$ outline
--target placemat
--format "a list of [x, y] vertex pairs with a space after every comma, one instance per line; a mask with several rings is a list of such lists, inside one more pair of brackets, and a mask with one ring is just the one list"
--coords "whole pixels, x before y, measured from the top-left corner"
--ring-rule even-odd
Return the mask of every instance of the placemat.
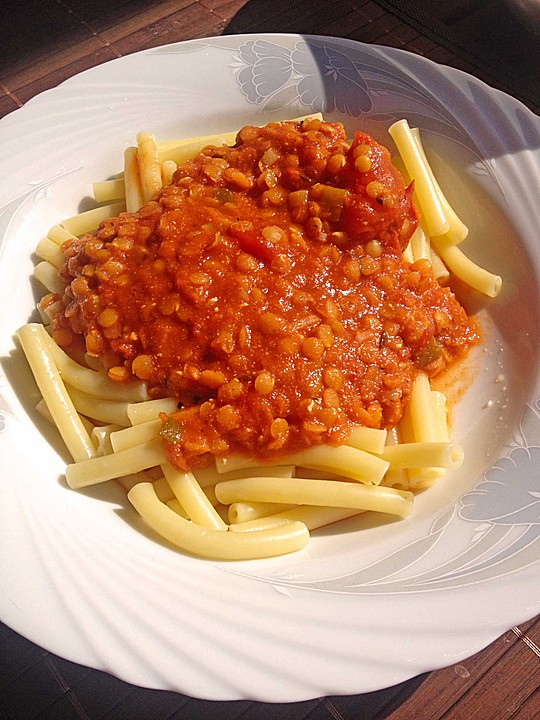
[[454, 2], [436, 3], [424, 0], [376, 0], [378, 5], [410, 25], [439, 45], [445, 47], [456, 56], [457, 64], [467, 61], [472, 66], [468, 70], [488, 83], [511, 94], [538, 113], [540, 109], [540, 28], [528, 27], [523, 19], [513, 10], [510, 2], [487, 0], [469, 0], [465, 2]]

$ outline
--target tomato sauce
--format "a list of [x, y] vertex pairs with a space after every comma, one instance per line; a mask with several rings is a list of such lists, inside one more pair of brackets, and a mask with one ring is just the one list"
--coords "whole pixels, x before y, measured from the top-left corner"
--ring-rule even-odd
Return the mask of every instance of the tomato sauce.
[[243, 453], [262, 459], [322, 443], [337, 445], [346, 442], [352, 425], [390, 428], [399, 422], [420, 368], [433, 376], [463, 354], [478, 338], [476, 328], [450, 290], [438, 285], [426, 260], [411, 265], [400, 256], [419, 220], [408, 189], [392, 164], [388, 151], [362, 132], [348, 145], [342, 125], [312, 120], [242, 128], [233, 147], [208, 147], [176, 171], [172, 184], [139, 211], [106, 220], [95, 233], [64, 245], [65, 263], [60, 273], [67, 283], [63, 312], [53, 321], [53, 337], [68, 350], [82, 335], [88, 355], [97, 360], [114, 381], [127, 382], [135, 376], [147, 382], [152, 397], [172, 396], [179, 401], [179, 411], [164, 421], [162, 436], [169, 459], [181, 469], [206, 464], [212, 456]]

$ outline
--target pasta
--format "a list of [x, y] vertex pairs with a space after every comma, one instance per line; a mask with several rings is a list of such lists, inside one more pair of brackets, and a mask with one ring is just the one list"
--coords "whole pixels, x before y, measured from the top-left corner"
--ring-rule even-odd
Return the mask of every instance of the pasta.
[[394, 514], [404, 517], [408, 515], [411, 509], [412, 493], [391, 488], [376, 488], [357, 483], [303, 479], [299, 478], [289, 479], [252, 477], [254, 478], [227, 481], [216, 485], [216, 496], [224, 505], [248, 499], [257, 502], [266, 502], [331, 507], [340, 507], [352, 509], [369, 510]]
[[471, 287], [490, 297], [496, 297], [502, 286], [502, 278], [475, 264], [456, 246], [468, 236], [468, 229], [460, 219], [448, 202], [435, 178], [427, 159], [417, 129], [411, 129], [406, 120], [400, 120], [389, 127], [389, 132], [397, 147], [404, 165], [410, 177], [414, 178], [417, 199], [425, 220], [427, 231], [436, 254], [442, 259], [449, 270]]
[[[129, 501], [149, 526], [178, 548], [200, 556], [232, 560], [268, 557], [303, 549], [313, 529], [369, 511], [402, 518], [410, 515], [415, 491], [426, 488], [449, 469], [458, 470], [463, 460], [462, 448], [449, 437], [445, 395], [431, 389], [428, 368], [437, 368], [443, 350], [435, 342], [423, 349], [417, 360], [422, 369], [415, 372], [409, 401], [398, 424], [390, 431], [368, 424], [352, 424], [343, 441], [294, 447], [291, 451], [268, 453], [262, 461], [255, 456], [215, 452], [212, 466], [175, 467], [170, 450], [182, 433], [175, 418], [187, 411], [178, 404], [178, 395], [162, 398], [151, 393], [151, 360], [141, 354], [132, 360], [132, 372], [112, 360], [105, 371], [94, 363], [99, 354], [86, 339], [86, 353], [76, 359], [61, 347], [71, 331], [56, 320], [65, 312], [66, 275], [59, 271], [65, 261], [67, 247], [77, 248], [78, 238], [101, 228], [120, 213], [144, 212], [174, 182], [182, 183], [184, 163], [193, 163], [208, 146], [235, 143], [236, 132], [161, 143], [149, 132], [138, 133], [135, 146], [125, 149], [123, 170], [114, 179], [93, 184], [97, 207], [56, 224], [38, 244], [35, 277], [51, 295], [40, 307], [44, 324], [29, 323], [17, 333], [43, 398], [37, 409], [55, 423], [74, 460], [65, 470], [68, 486], [77, 489], [117, 479], [126, 490]], [[416, 223], [409, 242], [402, 245], [403, 257], [421, 277], [435, 277], [444, 285], [452, 272], [480, 292], [495, 298], [501, 287], [501, 278], [473, 264], [458, 247], [469, 231], [447, 201], [429, 165], [418, 131], [402, 120], [389, 129], [409, 178], [414, 179], [416, 199], [423, 219], [417, 225], [413, 211], [403, 222], [402, 231]], [[330, 263], [333, 243], [339, 248], [346, 233], [337, 230], [327, 239], [324, 223], [340, 215], [346, 192], [341, 187], [314, 183], [310, 207], [307, 189], [291, 192], [287, 201], [294, 221], [305, 224], [306, 236], [319, 240]], [[308, 361], [316, 361], [342, 331], [335, 305], [325, 300], [322, 316], [318, 308], [297, 320], [289, 345], [279, 351], [293, 353], [297, 341]], [[237, 235], [246, 272], [256, 262], [271, 263], [277, 274], [287, 272], [286, 256], [273, 250], [283, 239], [283, 231], [275, 224], [262, 229], [262, 242], [245, 233], [245, 224]], [[222, 177], [239, 193], [253, 187], [245, 172], [229, 167], [220, 150], [204, 167], [205, 183]], [[276, 179], [276, 151], [269, 147], [259, 162], [266, 206], [278, 212], [284, 201]], [[325, 367], [321, 417], [332, 424], [343, 380], [336, 366]], [[373, 148], [367, 135], [356, 139], [350, 151], [356, 172], [371, 173]], [[383, 251], [378, 240], [371, 239], [362, 263], [345, 268], [352, 282], [359, 276], [369, 276]], [[365, 186], [367, 197], [384, 207], [393, 208], [387, 189], [376, 179]], [[114, 338], [119, 313], [106, 307], [99, 316], [100, 333]], [[275, 381], [271, 373], [263, 369], [254, 377], [254, 387], [263, 398], [272, 396]], [[197, 377], [203, 387], [220, 391], [226, 385], [218, 370], [203, 370]], [[233, 405], [223, 403], [217, 419], [223, 428], [237, 428]], [[274, 312], [261, 314], [262, 331], [275, 339], [280, 326]], [[113, 264], [99, 271], [87, 261], [82, 284], [96, 272], [122, 277], [122, 268]], [[320, 114], [295, 120], [304, 132], [315, 134], [322, 123]], [[271, 425], [274, 447], [289, 433], [285, 418], [279, 417]], [[326, 166], [336, 175], [347, 161], [338, 143]], [[212, 198], [214, 208], [232, 202], [230, 189], [216, 190]], [[208, 282], [205, 273], [192, 273], [189, 280], [199, 294]], [[178, 302], [164, 298], [163, 317], [178, 312]], [[315, 437], [325, 427], [320, 419], [303, 423]], [[225, 330], [218, 337], [219, 352], [232, 353]], [[388, 322], [377, 343], [392, 342], [392, 322]], [[358, 331], [360, 353], [371, 330]], [[290, 231], [293, 243], [306, 242], [293, 226]], [[226, 391], [233, 399], [239, 388], [229, 381]], [[191, 373], [186, 362], [180, 376]], [[310, 216], [314, 206], [323, 212]], [[308, 335], [313, 326], [318, 334]]]
[[501, 276], [495, 275], [480, 267], [467, 257], [446, 235], [442, 237], [435, 237], [432, 241], [435, 248], [450, 270], [470, 286], [490, 297], [496, 297], [500, 291], [502, 284]]
[[160, 535], [173, 544], [195, 554], [218, 559], [239, 560], [268, 557], [292, 552], [302, 549], [309, 540], [309, 533], [305, 525], [300, 522], [288, 523], [284, 526], [245, 533], [235, 533], [209, 529], [195, 523], [185, 520], [159, 500], [151, 483], [140, 482], [128, 492], [128, 498], [145, 522]]
[[30, 324], [19, 329], [17, 334], [40, 391], [48, 409], [65, 443], [75, 462], [85, 461], [93, 457], [95, 453], [93, 444], [84, 425], [74, 407], [73, 403], [52, 357], [44, 328], [36, 324]]
[[298, 506], [289, 508], [280, 504], [282, 510], [256, 518], [241, 521], [236, 519], [231, 520], [230, 531], [235, 532], [242, 532], [265, 529], [285, 525], [297, 521], [303, 523], [309, 531], [358, 515], [363, 512], [356, 509], [318, 506]]
[[99, 224], [104, 220], [120, 213], [127, 209], [124, 202], [118, 202], [95, 208], [65, 219], [62, 222], [62, 227], [74, 236], [79, 236], [96, 229]]
[[143, 194], [140, 176], [140, 168], [138, 162], [137, 147], [128, 147], [124, 153], [124, 192], [126, 203], [126, 209], [130, 212], [134, 212], [143, 206]]
[[389, 127], [389, 133], [396, 144], [403, 162], [411, 178], [415, 179], [415, 189], [418, 199], [423, 211], [423, 216], [430, 236], [440, 236], [449, 231], [450, 225], [445, 212], [446, 208], [435, 180], [428, 166], [412, 132], [406, 120], [400, 120]]
[[48, 261], [44, 261], [37, 264], [34, 269], [34, 277], [48, 292], [58, 294], [62, 293], [65, 289], [65, 285], [59, 277], [58, 274], [57, 268]]
[[[318, 469], [332, 473], [337, 473], [345, 477], [361, 482], [379, 484], [390, 464], [376, 455], [348, 445], [335, 448], [322, 447], [313, 447], [288, 456], [287, 460], [296, 466], [313, 469]], [[236, 456], [231, 456], [226, 458], [216, 458], [216, 466], [219, 472], [234, 470], [243, 467], [249, 467], [253, 460]]]
[[217, 530], [227, 530], [227, 526], [214, 509], [212, 504], [200, 487], [195, 478], [191, 473], [181, 473], [168, 463], [163, 463], [162, 468], [166, 479], [180, 505], [194, 523]]
[[126, 197], [127, 193], [126, 192], [125, 180], [122, 176], [111, 180], [97, 182], [93, 183], [93, 192], [94, 198], [98, 203], [107, 202], [114, 200], [120, 200]]
[[158, 158], [157, 148], [154, 136], [150, 133], [146, 132], [142, 132], [137, 135], [137, 156], [139, 165], [142, 195], [142, 200], [143, 204], [154, 198], [162, 187], [161, 168]]

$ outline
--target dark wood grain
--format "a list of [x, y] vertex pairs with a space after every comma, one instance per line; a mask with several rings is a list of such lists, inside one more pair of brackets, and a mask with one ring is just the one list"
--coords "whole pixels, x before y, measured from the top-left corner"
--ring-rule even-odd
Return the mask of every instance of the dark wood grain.
[[0, 46], [0, 114], [6, 114], [39, 92], [54, 86], [71, 75], [112, 58], [161, 44], [197, 37], [228, 33], [261, 32], [296, 32], [333, 35], [402, 48], [472, 73], [491, 84], [515, 95], [536, 112], [540, 106], [540, 47], [535, 35], [526, 31], [515, 17], [506, 10], [504, 3], [456, 0], [439, 5], [422, 0], [397, 1], [345, 0], [329, 3], [325, 0], [140, 0], [107, 3], [102, 0], [92, 3], [82, 0], [60, 0], [45, 2], [33, 1], [28, 3], [9, 2], [3, 6], [3, 37]]
[[[0, 118], [10, 113], [41, 92], [78, 73], [113, 58], [158, 45], [203, 36], [257, 32], [297, 32], [339, 36], [404, 49], [463, 70], [515, 96], [537, 113], [540, 108], [540, 47], [536, 38], [507, 11], [505, 3], [485, 0], [449, 0], [444, 3], [421, 0], [386, 1], [360, 0], [120, 0], [114, 2], [99, 0], [27, 0], [23, 2], [4, 2], [0, 11]], [[247, 701], [219, 703], [196, 700], [179, 694], [135, 687], [104, 673], [76, 665], [51, 654], [0, 625], [0, 720], [239, 720], [279, 718], [283, 720], [536, 720], [540, 717], [540, 619], [534, 619], [513, 630], [509, 630], [483, 651], [457, 664], [423, 675], [394, 687], [363, 695], [321, 698], [299, 703], [276, 705]]]
[[462, 662], [432, 673], [426, 679], [418, 693], [412, 695], [389, 716], [389, 720], [407, 720], [418, 716], [427, 704], [433, 718], [479, 720], [490, 717], [486, 712], [488, 707], [495, 713], [491, 716], [500, 720], [507, 720], [538, 688], [539, 656], [524, 642], [524, 638], [537, 643], [540, 620], [532, 620], [522, 626], [518, 633], [510, 630], [481, 652]]

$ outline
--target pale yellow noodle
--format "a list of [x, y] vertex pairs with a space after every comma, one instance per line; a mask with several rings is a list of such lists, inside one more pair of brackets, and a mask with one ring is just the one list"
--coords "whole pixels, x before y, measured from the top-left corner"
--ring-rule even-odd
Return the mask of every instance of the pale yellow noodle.
[[173, 497], [173, 499], [167, 501], [166, 504], [167, 506], [183, 518], [189, 521], [189, 517], [177, 499]]
[[66, 286], [59, 276], [57, 268], [56, 268], [47, 261], [42, 261], [35, 266], [33, 274], [35, 278], [48, 292], [63, 295]]
[[237, 532], [245, 532], [264, 529], [281, 526], [291, 522], [299, 521], [305, 524], [308, 530], [312, 531], [330, 524], [353, 517], [362, 513], [363, 511], [355, 509], [345, 508], [325, 507], [307, 506], [297, 506], [297, 507], [286, 509], [271, 515], [230, 525], [230, 531]]
[[62, 222], [63, 227], [70, 233], [78, 237], [86, 233], [92, 232], [97, 229], [101, 222], [109, 218], [118, 216], [122, 212], [126, 210], [125, 202], [121, 201], [97, 207], [65, 219]]
[[57, 269], [64, 263], [64, 256], [58, 244], [46, 237], [43, 237], [36, 247], [36, 254], [40, 259], [48, 262]]
[[471, 287], [492, 298], [498, 295], [502, 286], [502, 278], [498, 275], [494, 274], [479, 266], [464, 254], [459, 247], [446, 237], [432, 238], [432, 242], [436, 250], [451, 272]]
[[[176, 139], [157, 143], [158, 155], [159, 161], [163, 163], [171, 160], [178, 164], [188, 161], [200, 153], [204, 147], [209, 146], [234, 145], [238, 134], [238, 130], [233, 131], [189, 138]], [[314, 119], [323, 120], [322, 113], [314, 113], [293, 118], [290, 121], [299, 122], [305, 120]]]
[[282, 503], [254, 502], [236, 502], [229, 505], [228, 512], [228, 519], [231, 524], [244, 523], [257, 520], [292, 508], [294, 505], [283, 505]]
[[433, 183], [446, 218], [449, 224], [449, 228], [445, 236], [456, 244], [464, 240], [468, 234], [468, 228], [457, 215], [444, 194], [434, 174], [430, 164], [427, 158], [421, 140], [419, 128], [411, 128], [411, 133], [415, 141], [423, 159], [428, 172], [430, 173]]
[[161, 466], [164, 475], [176, 498], [191, 520], [204, 527], [225, 531], [227, 526], [218, 514], [191, 472], [182, 473], [166, 461]]
[[415, 441], [420, 442], [435, 440], [441, 438], [435, 438], [434, 419], [431, 410], [431, 401], [430, 397], [431, 391], [430, 382], [426, 373], [420, 373], [414, 383], [409, 403], [409, 410], [412, 426], [413, 437]]
[[388, 131], [395, 143], [410, 178], [414, 180], [414, 190], [419, 203], [426, 226], [427, 231], [430, 237], [442, 235], [449, 231], [450, 225], [445, 214], [443, 205], [437, 192], [436, 184], [408, 124], [406, 120], [400, 120], [390, 126]]
[[383, 450], [385, 445], [387, 434], [387, 430], [371, 428], [360, 426], [353, 426], [346, 444], [351, 447], [371, 453], [380, 454]]
[[113, 448], [111, 442], [111, 435], [116, 431], [122, 427], [116, 424], [109, 424], [107, 425], [93, 426], [91, 433], [91, 438], [96, 449], [96, 456], [106, 455], [113, 452]]
[[162, 183], [164, 187], [172, 183], [173, 176], [177, 168], [177, 164], [172, 160], [169, 160], [162, 163], [161, 167], [162, 179]]
[[17, 334], [39, 389], [51, 415], [69, 451], [76, 462], [87, 460], [95, 455], [95, 449], [87, 430], [77, 412], [55, 365], [47, 342], [45, 338], [46, 332], [42, 325], [36, 324], [28, 324], [18, 329]]
[[241, 468], [227, 472], [218, 472], [215, 465], [213, 465], [203, 468], [194, 468], [192, 471], [202, 488], [209, 486], [214, 485], [218, 482], [228, 479], [235, 479], [253, 476], [255, 474], [262, 476], [266, 475], [278, 477], [293, 477], [296, 468], [292, 465], [283, 466], [279, 465], [268, 466], [260, 464], [260, 465]]
[[341, 507], [362, 510], [371, 510], [405, 517], [410, 513], [413, 497], [412, 493], [384, 487], [350, 482], [316, 480], [295, 478], [291, 479], [255, 477], [224, 482], [216, 484], [216, 495], [219, 501], [225, 504], [236, 502], [263, 502], [332, 507]]
[[153, 200], [162, 188], [161, 166], [159, 161], [155, 138], [153, 134], [145, 131], [137, 133], [137, 161], [138, 159], [143, 204]]
[[454, 442], [413, 442], [386, 447], [382, 457], [389, 462], [391, 468], [439, 467], [449, 469], [459, 469], [463, 461], [463, 451], [460, 445]]
[[115, 432], [111, 435], [111, 443], [115, 452], [117, 452], [133, 447], [145, 442], [158, 438], [159, 432], [162, 426], [161, 419], [152, 420], [129, 427], [125, 427]]
[[171, 398], [166, 398], [162, 399], [150, 400], [144, 402], [130, 403], [127, 408], [127, 413], [131, 423], [134, 425], [156, 419], [160, 413], [173, 414], [178, 408], [177, 402]]
[[183, 518], [158, 500], [151, 483], [139, 483], [129, 492], [128, 497], [145, 522], [156, 532], [170, 542], [184, 550], [199, 556], [225, 560], [240, 560], [269, 557], [297, 551], [303, 548], [309, 540], [309, 532], [303, 523], [290, 523], [286, 527], [247, 533], [234, 533], [204, 528]]
[[433, 274], [440, 284], [443, 285], [447, 284], [450, 278], [450, 274], [448, 269], [438, 253], [430, 243], [430, 258], [432, 269]]
[[108, 400], [101, 398], [97, 398], [73, 387], [66, 383], [66, 387], [75, 407], [81, 414], [100, 422], [108, 424], [117, 424], [126, 427], [129, 425], [129, 419], [127, 413], [127, 407], [128, 403], [126, 401]]
[[120, 452], [98, 457], [68, 465], [66, 469], [66, 479], [70, 487], [75, 489], [97, 484], [160, 465], [163, 461], [163, 452], [161, 442], [156, 439], [142, 445]]
[[97, 202], [109, 202], [116, 200], [125, 199], [125, 182], [123, 177], [110, 180], [97, 182], [94, 182], [92, 188], [94, 197]]
[[60, 245], [69, 240], [74, 240], [77, 238], [65, 228], [60, 225], [56, 225], [51, 227], [47, 235], [48, 238], [57, 244]]
[[430, 243], [428, 238], [421, 225], [418, 225], [415, 231], [409, 241], [412, 253], [413, 261], [416, 262], [419, 260], [427, 260], [431, 263]]
[[137, 153], [137, 147], [130, 146], [124, 152], [124, 179], [126, 208], [128, 212], [135, 212], [141, 208], [143, 204], [143, 198]]
[[[389, 466], [388, 462], [376, 455], [348, 446], [331, 447], [320, 445], [287, 455], [287, 461], [297, 466], [325, 470], [362, 482], [376, 484], [380, 483]], [[216, 458], [216, 466], [219, 472], [225, 472], [254, 465], [252, 460], [236, 456], [231, 456], [226, 458]]]

